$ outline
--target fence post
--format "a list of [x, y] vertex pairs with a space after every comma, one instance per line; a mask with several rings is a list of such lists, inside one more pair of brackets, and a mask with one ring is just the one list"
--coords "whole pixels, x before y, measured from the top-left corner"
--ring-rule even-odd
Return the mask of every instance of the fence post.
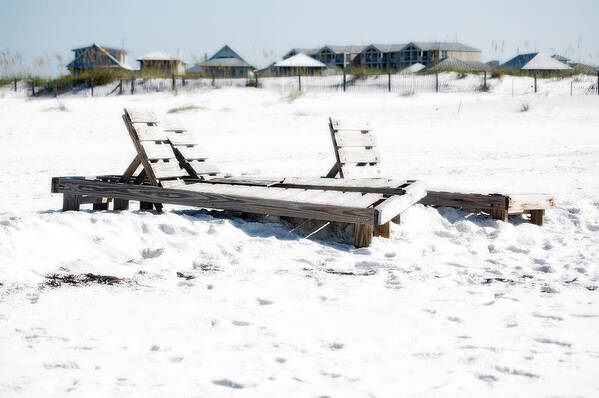
[[53, 85], [53, 90], [54, 96], [56, 99], [57, 95], [57, 82], [58, 81], [54, 80]]
[[435, 85], [436, 91], [438, 94], [439, 90], [439, 85], [438, 76], [438, 72], [435, 72], [435, 78], [436, 80]]
[[391, 74], [389, 70], [388, 73], [388, 92], [391, 92]]
[[174, 91], [176, 87], [176, 80], [174, 72], [172, 75], [172, 90]]
[[301, 71], [300, 73], [298, 68], [298, 84], [299, 92], [303, 91], [302, 90], [301, 83]]
[[597, 85], [596, 89], [597, 87], [597, 95], [599, 95], [599, 70], [597, 73], [597, 82], [596, 87]]
[[570, 93], [572, 97], [573, 95], [573, 80], [571, 80], [571, 93]]
[[131, 93], [133, 96], [134, 92], [134, 83], [135, 79], [133, 76], [131, 79]]
[[343, 92], [347, 91], [346, 90], [346, 69], [344, 64], [343, 73]]
[[487, 73], [488, 72], [484, 71], [484, 81], [483, 88], [486, 92], [487, 86]]
[[94, 80], [95, 79], [91, 78], [91, 95], [93, 98], [94, 94]]
[[17, 89], [17, 78], [15, 78], [14, 81], [14, 90], [16, 93]]
[[185, 87], [186, 83], [186, 81], [184, 77], [182, 77], [182, 86]]
[[119, 88], [119, 95], [122, 95], [123, 91], [123, 79], [120, 79]]
[[35, 82], [33, 79], [31, 83], [32, 87], [32, 96], [35, 96]]
[[534, 92], [537, 93], [537, 71], [535, 71], [534, 74]]

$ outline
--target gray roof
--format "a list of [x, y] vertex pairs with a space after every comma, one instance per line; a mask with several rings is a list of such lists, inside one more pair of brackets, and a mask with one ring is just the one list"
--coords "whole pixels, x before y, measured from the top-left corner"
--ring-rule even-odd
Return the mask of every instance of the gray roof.
[[568, 63], [572, 60], [568, 58], [560, 55], [559, 54], [555, 54], [551, 56], [551, 57], [561, 62], [566, 63]]
[[483, 63], [479, 62], [463, 61], [450, 56], [448, 56], [432, 67], [427, 69], [428, 71], [432, 72], [453, 71], [476, 72], [480, 72], [489, 71], [491, 68], [487, 65]]
[[277, 63], [273, 65], [277, 67], [314, 68], [326, 68], [325, 64], [303, 53], [299, 53], [295, 55]]
[[538, 53], [521, 68], [523, 70], [571, 70], [572, 68], [566, 64], [559, 61], [547, 55], [542, 53]]
[[415, 45], [421, 49], [426, 51], [431, 50], [452, 51], [475, 52], [480, 52], [480, 50], [460, 43], [454, 42], [411, 42], [410, 44]]
[[195, 64], [198, 66], [205, 67], [240, 67], [253, 68], [251, 65], [242, 59], [236, 58], [216, 58], [204, 61]]
[[520, 54], [507, 61], [500, 66], [503, 68], [518, 70], [521, 69], [521, 68], [538, 54], [539, 53], [528, 53], [526, 54]]
[[399, 52], [410, 44], [426, 51], [433, 50], [452, 51], [475, 52], [480, 52], [480, 50], [460, 43], [450, 42], [409, 42], [411, 43], [389, 44], [350, 45], [345, 46], [333, 45], [325, 45], [321, 47], [308, 49], [306, 48], [294, 48], [285, 54], [288, 56], [293, 52], [298, 53], [303, 53], [307, 55], [314, 55], [318, 53], [324, 48], [328, 48], [335, 53], [351, 53], [356, 54], [362, 52], [368, 48], [373, 47], [384, 53], [389, 52]]

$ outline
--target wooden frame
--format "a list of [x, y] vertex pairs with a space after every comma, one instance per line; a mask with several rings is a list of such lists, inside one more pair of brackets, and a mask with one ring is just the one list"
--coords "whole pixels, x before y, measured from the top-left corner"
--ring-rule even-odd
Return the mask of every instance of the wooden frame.
[[[205, 157], [200, 155], [188, 134], [181, 127], [162, 130], [158, 128], [156, 116], [151, 112], [124, 110], [123, 120], [137, 153], [123, 175], [86, 178], [82, 177], [55, 177], [52, 181], [52, 193], [63, 193], [63, 210], [78, 210], [82, 204], [92, 203], [95, 210], [107, 210], [109, 203], [114, 200], [114, 210], [128, 209], [130, 200], [140, 201], [140, 209], [155, 209], [161, 212], [163, 203], [259, 214], [329, 221], [353, 223], [355, 233], [354, 244], [358, 247], [368, 246], [373, 235], [389, 237], [389, 220], [398, 220], [398, 214], [425, 196], [426, 192], [421, 184], [413, 181], [374, 179], [360, 179], [356, 180], [289, 178], [272, 179], [223, 177], [211, 172], [204, 173], [190, 166], [191, 161], [199, 160], [204, 165]], [[348, 161], [378, 161], [378, 157], [372, 150], [362, 153], [348, 150], [341, 153], [340, 172]], [[342, 147], [375, 143], [369, 137], [349, 135], [342, 137]], [[133, 176], [141, 164], [142, 168], [138, 176]]]
[[492, 218], [504, 221], [508, 221], [508, 216], [519, 214], [530, 214], [530, 222], [542, 227], [545, 210], [554, 207], [554, 200], [551, 195], [541, 194], [515, 194], [511, 195], [497, 194], [486, 194], [432, 191], [428, 191], [427, 195], [419, 203], [429, 206], [440, 207], [453, 207], [468, 211], [479, 212], [487, 212]]
[[[508, 215], [519, 214], [530, 214], [531, 223], [542, 226], [545, 210], [554, 206], [553, 196], [542, 194], [518, 194], [514, 195], [465, 193], [454, 192], [428, 191], [419, 203], [430, 206], [441, 207], [452, 207], [475, 212], [488, 212], [492, 218], [508, 222]], [[376, 144], [368, 123], [348, 124], [329, 117], [329, 126], [336, 162], [325, 177], [334, 178], [338, 175], [344, 179], [344, 163], [348, 158], [344, 157], [343, 146], [369, 149], [373, 150]], [[381, 157], [377, 154], [370, 157], [362, 155], [354, 156], [353, 160], [373, 160], [369, 165], [378, 166]], [[361, 132], [361, 136], [356, 134], [343, 136], [344, 132]], [[357, 167], [365, 168], [366, 163], [358, 163]], [[402, 199], [398, 197], [394, 200], [400, 202], [408, 198]], [[400, 222], [399, 214], [394, 221]], [[391, 206], [389, 202], [384, 206]], [[374, 178], [378, 176], [370, 175]]]

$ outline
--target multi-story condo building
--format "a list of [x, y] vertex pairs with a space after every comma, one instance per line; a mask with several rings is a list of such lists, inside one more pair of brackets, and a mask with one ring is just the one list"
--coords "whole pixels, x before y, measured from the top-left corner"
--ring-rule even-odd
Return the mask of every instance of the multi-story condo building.
[[285, 59], [298, 53], [304, 53], [330, 66], [342, 67], [346, 64], [350, 67], [360, 67], [369, 69], [388, 70], [395, 70], [402, 69], [416, 63], [420, 63], [428, 67], [434, 65], [448, 56], [467, 62], [481, 62], [481, 50], [460, 43], [444, 42], [411, 42], [406, 44], [373, 44], [362, 46], [334, 46], [328, 45], [314, 49], [307, 49], [295, 48], [289, 51], [283, 58]]

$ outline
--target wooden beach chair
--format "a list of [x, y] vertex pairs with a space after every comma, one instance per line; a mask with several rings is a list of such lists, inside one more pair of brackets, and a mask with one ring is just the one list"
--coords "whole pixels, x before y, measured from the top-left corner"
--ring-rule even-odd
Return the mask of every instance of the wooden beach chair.
[[[534, 224], [542, 226], [545, 211], [554, 206], [554, 200], [551, 195], [543, 194], [489, 194], [435, 191], [427, 190], [427, 194], [420, 200], [421, 204], [437, 207], [453, 207], [472, 212], [484, 212], [496, 219], [508, 221], [508, 215], [530, 214], [530, 221]], [[380, 155], [376, 150], [376, 141], [368, 123], [351, 124], [330, 118], [329, 125], [336, 161], [326, 177], [333, 178], [337, 176], [343, 178], [349, 176], [364, 176], [375, 177], [380, 176], [379, 164], [381, 160]], [[399, 216], [395, 221], [399, 222]]]
[[[427, 192], [422, 192], [417, 196], [407, 194], [413, 184], [409, 182], [402, 183], [365, 180], [310, 181], [283, 178], [271, 180], [240, 178], [224, 178], [217, 175], [207, 179], [214, 169], [204, 174], [193, 165], [194, 176], [189, 168], [192, 162], [205, 159], [195, 155], [188, 156], [185, 149], [176, 154], [174, 150], [180, 144], [194, 149], [189, 140], [177, 141], [159, 126], [155, 115], [151, 112], [127, 109], [122, 116], [137, 154], [123, 175], [117, 176], [83, 177], [53, 177], [52, 182], [52, 193], [63, 193], [63, 210], [77, 210], [84, 201], [115, 199], [115, 209], [128, 209], [130, 200], [139, 201], [142, 209], [154, 208], [161, 212], [163, 204], [170, 204], [240, 212], [350, 223], [354, 224], [354, 246], [359, 247], [369, 246], [374, 229], [386, 224], [406, 207], [421, 199]], [[138, 176], [134, 175], [139, 166], [143, 167]]]

